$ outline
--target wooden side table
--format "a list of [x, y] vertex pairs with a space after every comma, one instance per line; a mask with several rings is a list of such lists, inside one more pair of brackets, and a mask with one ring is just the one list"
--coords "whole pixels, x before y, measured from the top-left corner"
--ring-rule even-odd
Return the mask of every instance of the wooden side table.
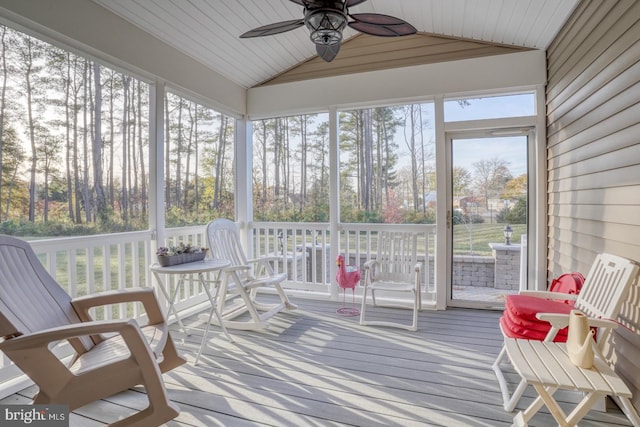
[[[548, 407], [555, 420], [562, 426], [575, 426], [586, 414], [600, 398], [608, 396], [617, 397], [623, 406], [623, 410], [634, 426], [640, 427], [640, 419], [629, 400], [632, 395], [630, 390], [606, 362], [596, 357], [592, 369], [583, 369], [573, 364], [568, 357], [565, 343], [561, 343], [505, 338], [505, 345], [507, 353], [515, 369], [526, 382], [534, 387], [539, 395], [527, 409], [518, 413], [514, 419], [514, 426], [526, 426], [528, 422], [544, 405]], [[569, 415], [565, 414], [552, 395], [559, 389], [574, 390], [584, 392], [584, 397]]]
[[[229, 266], [230, 262], [226, 260], [204, 260], [202, 261], [192, 262], [165, 267], [158, 264], [151, 265], [150, 269], [154, 276], [159, 289], [168, 302], [167, 319], [173, 313], [180, 327], [185, 334], [189, 335], [179, 316], [174, 304], [177, 295], [186, 278], [192, 275], [197, 275], [198, 280], [203, 287], [211, 304], [207, 322], [200, 347], [194, 363], [197, 364], [204, 347], [207, 338], [212, 316], [215, 315], [223, 332], [229, 341], [233, 343], [233, 339], [228, 332], [222, 320], [221, 314], [218, 310], [217, 298], [221, 287], [216, 284], [214, 293], [212, 294], [210, 288], [210, 283], [205, 280], [204, 273], [219, 272], [225, 267]], [[169, 296], [164, 281], [160, 277], [164, 275], [179, 275], [179, 281]]]

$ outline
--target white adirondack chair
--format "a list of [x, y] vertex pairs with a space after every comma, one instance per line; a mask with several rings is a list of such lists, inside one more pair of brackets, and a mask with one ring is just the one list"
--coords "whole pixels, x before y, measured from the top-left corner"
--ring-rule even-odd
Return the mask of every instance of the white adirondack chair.
[[[396, 327], [416, 331], [418, 322], [418, 313], [421, 308], [421, 265], [417, 259], [417, 234], [409, 232], [391, 232], [383, 231], [378, 233], [377, 252], [376, 258], [365, 263], [364, 268], [365, 272], [364, 289], [360, 317], [360, 324]], [[370, 291], [373, 306], [411, 309], [413, 313], [411, 325], [398, 322], [377, 320], [366, 320], [367, 297]], [[376, 300], [376, 292], [381, 292], [386, 297], [392, 297], [394, 302], [388, 303], [381, 303], [380, 298]], [[395, 301], [399, 294], [405, 294], [406, 303]]]
[[[113, 426], [157, 426], [175, 418], [179, 413], [179, 407], [169, 400], [161, 374], [186, 362], [177, 352], [152, 288], [144, 288], [105, 292], [72, 299], [45, 269], [28, 243], [9, 236], [0, 236], [0, 335], [3, 339], [0, 348], [40, 389], [33, 402], [37, 404], [64, 404], [72, 411], [86, 404], [115, 394], [140, 384], [144, 385], [149, 401], [149, 406], [116, 422]], [[89, 314], [91, 308], [136, 301], [143, 303], [148, 319], [147, 324], [140, 324], [134, 319], [96, 321]], [[66, 363], [58, 358], [50, 345], [61, 341], [67, 341], [74, 351], [72, 360]]]
[[[622, 304], [639, 272], [639, 266], [632, 261], [621, 257], [609, 254], [599, 254], [594, 261], [585, 279], [582, 289], [578, 295], [544, 291], [521, 291], [520, 294], [528, 295], [551, 300], [575, 300], [574, 307], [588, 316], [590, 325], [598, 328], [596, 336], [598, 350], [602, 359], [601, 350], [612, 328], [618, 325], [614, 322], [619, 314]], [[527, 386], [526, 382], [522, 379], [510, 397], [507, 382], [500, 366], [507, 355], [504, 345], [492, 367], [497, 377], [503, 397], [504, 410], [512, 412]], [[543, 341], [553, 341], [559, 330], [568, 326], [569, 314], [545, 313], [537, 313], [538, 319], [548, 321], [552, 327]], [[504, 336], [508, 337], [508, 333], [502, 330]]]

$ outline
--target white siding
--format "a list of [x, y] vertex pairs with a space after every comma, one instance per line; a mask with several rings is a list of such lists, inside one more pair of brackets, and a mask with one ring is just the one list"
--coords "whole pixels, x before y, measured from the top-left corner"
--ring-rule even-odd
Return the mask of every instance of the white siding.
[[[577, 271], [586, 272], [598, 252], [609, 252], [640, 261], [640, 21], [640, 2], [628, 0], [588, 1], [582, 2], [548, 50], [547, 114], [548, 118], [548, 268], [550, 277], [564, 272]], [[633, 388], [636, 407], [640, 406], [640, 288], [636, 284], [618, 320], [631, 329], [618, 328], [614, 337], [616, 349], [612, 351], [617, 370]]]

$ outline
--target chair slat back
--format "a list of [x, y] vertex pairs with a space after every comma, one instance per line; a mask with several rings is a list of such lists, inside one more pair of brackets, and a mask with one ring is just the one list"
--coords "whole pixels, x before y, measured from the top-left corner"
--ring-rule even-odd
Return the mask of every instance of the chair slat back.
[[603, 253], [598, 255], [586, 277], [584, 284], [576, 300], [575, 307], [591, 317], [601, 317], [607, 319], [616, 319], [629, 290], [639, 273], [639, 266], [631, 260], [610, 254]]
[[[232, 221], [227, 219], [217, 219], [210, 222], [207, 226], [207, 236], [209, 248], [211, 252], [211, 256], [215, 259], [222, 259], [230, 261], [232, 266], [239, 266], [248, 265], [248, 261], [241, 244], [239, 235], [236, 224]], [[241, 279], [245, 272], [239, 272]]]
[[80, 321], [70, 303], [71, 299], [64, 289], [58, 284], [44, 268], [29, 244], [22, 240], [8, 236], [0, 235], [0, 337], [7, 337], [11, 335], [33, 333], [47, 328], [76, 323]]
[[376, 278], [380, 280], [390, 280], [402, 282], [413, 282], [415, 275], [415, 266], [417, 262], [417, 234], [409, 232], [395, 232], [383, 231], [378, 233], [377, 252], [376, 260], [378, 264]]

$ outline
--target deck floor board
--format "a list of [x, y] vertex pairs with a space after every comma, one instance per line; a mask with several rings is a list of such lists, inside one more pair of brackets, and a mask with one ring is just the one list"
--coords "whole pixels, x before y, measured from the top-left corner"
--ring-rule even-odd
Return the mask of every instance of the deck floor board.
[[[383, 327], [359, 326], [357, 317], [343, 317], [335, 314], [340, 302], [297, 299], [298, 311], [279, 314], [270, 320], [270, 329], [262, 331], [230, 331], [236, 341], [230, 344], [215, 325], [210, 331], [206, 349], [196, 367], [193, 363], [202, 338], [203, 326], [197, 315], [183, 320], [192, 328], [186, 337], [175, 326], [173, 334], [180, 351], [189, 362], [164, 376], [171, 399], [181, 406], [181, 414], [168, 426], [492, 426], [510, 426], [515, 414], [503, 411], [499, 389], [491, 366], [502, 345], [502, 337], [498, 326], [499, 312], [465, 309], [451, 309], [444, 311], [421, 311], [418, 332]], [[114, 421], [146, 406], [147, 402], [143, 387], [139, 387], [77, 409], [71, 418], [71, 426], [87, 426]], [[579, 426], [626, 426], [631, 425], [618, 408], [611, 401], [607, 413], [591, 411]], [[530, 426], [556, 425], [551, 416], [544, 409], [531, 420]], [[556, 396], [566, 410], [581, 398], [573, 393], [559, 391]], [[394, 309], [378, 311], [379, 316], [409, 319], [410, 311]], [[4, 400], [22, 402], [35, 395], [37, 388], [31, 387]], [[523, 409], [534, 399], [535, 391], [529, 389], [516, 409]], [[515, 372], [507, 372], [507, 379], [515, 385], [519, 378]]]

